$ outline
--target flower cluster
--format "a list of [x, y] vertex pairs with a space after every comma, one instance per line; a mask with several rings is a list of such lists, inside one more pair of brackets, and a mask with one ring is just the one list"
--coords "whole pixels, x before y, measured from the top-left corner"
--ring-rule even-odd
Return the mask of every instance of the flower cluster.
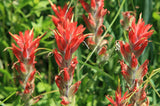
[[[108, 13], [110, 12], [106, 9], [104, 9], [104, 0], [91, 0], [91, 5], [90, 5], [83, 0], [79, 0], [85, 10], [88, 14], [88, 16], [87, 18], [84, 14], [83, 17], [83, 18], [89, 31], [94, 34], [91, 35], [93, 36], [91, 36], [87, 39], [87, 43], [91, 48], [95, 47], [100, 40], [102, 36], [104, 30], [102, 29], [106, 29], [104, 25], [103, 26], [103, 22], [104, 16]], [[102, 58], [106, 58], [108, 54], [106, 53], [107, 47], [106, 45], [108, 42], [105, 38], [98, 47], [97, 52], [100, 55], [104, 57]], [[108, 35], [104, 36], [106, 37], [110, 36]]]
[[74, 72], [76, 65], [78, 62], [76, 57], [72, 58], [72, 54], [76, 51], [79, 46], [84, 40], [87, 35], [83, 35], [83, 31], [86, 29], [81, 25], [77, 26], [77, 22], [72, 22], [72, 20], [71, 20], [73, 15], [72, 10], [74, 8], [70, 7], [70, 8], [66, 5], [65, 4], [64, 8], [58, 7], [60, 6], [56, 7], [50, 0], [49, 1], [54, 12], [56, 16], [52, 16], [52, 20], [56, 27], [56, 29], [52, 32], [54, 32], [57, 45], [58, 49], [54, 49], [53, 51], [55, 59], [59, 67], [60, 72], [58, 73], [60, 74], [55, 76], [55, 81], [59, 89], [59, 91], [61, 95], [62, 100], [61, 103], [62, 105], [66, 105], [70, 103], [71, 101], [71, 99], [77, 91], [79, 86], [81, 83], [81, 81], [79, 81], [72, 85], [72, 83]]
[[[37, 38], [33, 40], [34, 35], [33, 30], [26, 30], [24, 34], [24, 36], [22, 32], [19, 32], [19, 35], [10, 33], [9, 31], [9, 33], [13, 38], [16, 42], [19, 47], [17, 47], [13, 42], [12, 44], [12, 48], [11, 48], [14, 54], [18, 60], [19, 61], [15, 63], [14, 66], [18, 72], [20, 77], [20, 79], [19, 81], [22, 86], [24, 90], [21, 94], [22, 100], [26, 103], [24, 104], [28, 105], [32, 103], [29, 103], [30, 96], [31, 96], [33, 92], [35, 87], [34, 82], [34, 76], [36, 72], [35, 65], [36, 61], [35, 60], [35, 54], [37, 50], [36, 49], [38, 48], [40, 39], [45, 35], [38, 37]], [[19, 64], [19, 65], [17, 64], [18, 62]]]
[[146, 93], [145, 90], [146, 86], [142, 87], [141, 85], [143, 84], [143, 77], [146, 75], [148, 68], [147, 66], [149, 62], [147, 59], [140, 67], [138, 64], [138, 59], [140, 55], [141, 55], [145, 48], [148, 44], [148, 38], [150, 38], [153, 32], [153, 30], [148, 31], [151, 27], [152, 25], [147, 24], [146, 26], [145, 23], [141, 17], [139, 19], [137, 24], [135, 24], [136, 20], [134, 16], [131, 24], [129, 32], [128, 31], [129, 37], [129, 43], [125, 43], [124, 45], [123, 41], [119, 41], [120, 45], [120, 51], [125, 60], [125, 63], [123, 59], [120, 63], [121, 65], [121, 72], [124, 78], [127, 82], [129, 85], [129, 91], [134, 93], [134, 94], [131, 98], [131, 104], [136, 105], [134, 104], [140, 105], [144, 104], [144, 102], [147, 106], [149, 104], [148, 100], [145, 102], [146, 97]]
[[[106, 96], [106, 97], [113, 105], [114, 106], [131, 106], [131, 104], [128, 104], [127, 99], [128, 99], [128, 95], [126, 94], [129, 92], [124, 92], [126, 93], [122, 96], [124, 97], [121, 97], [121, 90], [122, 89], [118, 88], [115, 93], [115, 102], [114, 99], [111, 97]], [[110, 105], [109, 105], [107, 106], [112, 106]]]

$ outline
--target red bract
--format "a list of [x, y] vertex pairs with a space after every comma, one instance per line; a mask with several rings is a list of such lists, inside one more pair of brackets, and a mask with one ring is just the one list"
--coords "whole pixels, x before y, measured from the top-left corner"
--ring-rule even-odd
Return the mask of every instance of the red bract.
[[[37, 50], [36, 49], [38, 48], [40, 39], [45, 35], [45, 34], [39, 37], [39, 36], [35, 39], [33, 39], [34, 34], [32, 29], [31, 31], [27, 30], [26, 30], [24, 34], [21, 32], [19, 32], [19, 35], [15, 34], [13, 36], [13, 34], [9, 32], [9, 33], [13, 38], [16, 42], [18, 46], [18, 48], [13, 42], [12, 45], [12, 50], [14, 54], [18, 60], [14, 65], [19, 74], [20, 78], [19, 83], [20, 81], [20, 83], [24, 89], [23, 93], [21, 93], [21, 97], [24, 102], [25, 100], [25, 105], [28, 105], [28, 103], [30, 100], [30, 96], [31, 96], [33, 92], [35, 87], [34, 82], [34, 76], [36, 72], [35, 65], [36, 61], [35, 60], [35, 54]], [[16, 64], [19, 63], [19, 65]]]
[[73, 78], [75, 68], [78, 63], [77, 58], [76, 56], [75, 58], [73, 58], [70, 64], [69, 68], [68, 72], [69, 71], [70, 76], [72, 76]]
[[62, 63], [63, 59], [60, 53], [59, 54], [56, 48], [54, 51], [53, 51], [56, 62], [60, 68], [62, 65]]
[[94, 31], [94, 30], [97, 26], [98, 30], [102, 30], [103, 33], [103, 30], [101, 26], [103, 26], [103, 19], [106, 14], [107, 14], [107, 11], [109, 14], [109, 10], [108, 12], [107, 9], [104, 9], [104, 0], [91, 0], [91, 6], [83, 0], [79, 0], [81, 3], [83, 7], [86, 11], [87, 13], [88, 11], [88, 18], [83, 15], [83, 18], [87, 26], [87, 27], [91, 32]]
[[57, 85], [59, 89], [63, 89], [63, 80], [61, 76], [57, 75], [55, 77], [56, 86]]
[[130, 45], [127, 43], [125, 44], [121, 41], [119, 41], [120, 45], [120, 51], [122, 55], [125, 59], [126, 61], [130, 61], [131, 51]]
[[36, 74], [36, 69], [33, 71], [32, 71], [28, 80], [28, 81], [32, 81], [34, 78], [35, 72]]
[[[91, 0], [91, 5], [90, 5], [83, 0], [79, 0], [85, 10], [88, 14], [88, 16], [87, 18], [84, 14], [83, 17], [83, 18], [85, 22], [87, 27], [92, 34], [93, 32], [92, 36], [90, 36], [87, 40], [87, 45], [88, 43], [89, 47], [94, 48], [96, 45], [97, 47], [98, 42], [100, 42], [100, 40], [102, 37], [101, 35], [103, 34], [105, 27], [103, 24], [103, 19], [106, 14], [110, 12], [106, 9], [104, 9], [104, 0]], [[106, 43], [107, 45], [108, 41], [104, 39], [100, 44], [98, 47], [98, 53], [101, 57], [101, 61], [106, 61], [107, 57], [108, 59], [108, 54], [106, 53], [107, 49]], [[105, 38], [109, 36], [107, 35], [106, 35]]]
[[[148, 71], [148, 67], [147, 66], [149, 62], [147, 59], [140, 67], [138, 64], [138, 57], [141, 55], [145, 48], [148, 44], [148, 38], [150, 38], [153, 33], [153, 30], [148, 31], [151, 27], [153, 25], [145, 25], [145, 23], [142, 18], [139, 18], [138, 22], [139, 23], [135, 24], [135, 17], [132, 16], [133, 20], [131, 25], [129, 26], [130, 28], [128, 29], [130, 29], [128, 33], [129, 35], [129, 44], [127, 43], [125, 44], [121, 41], [119, 41], [120, 45], [120, 51], [122, 55], [126, 61], [130, 65], [125, 64], [124, 61], [122, 61], [120, 62], [122, 71], [121, 72], [123, 76], [129, 85], [130, 85], [129, 90], [130, 92], [134, 92], [135, 93], [131, 98], [131, 102], [133, 105], [137, 105], [148, 104], [148, 102], [145, 102], [146, 95], [145, 90], [146, 87], [141, 87], [139, 86], [143, 84], [143, 78], [147, 72]], [[142, 96], [144, 97], [141, 97]]]
[[[73, 15], [72, 11], [73, 7], [69, 8], [68, 7], [66, 4], [63, 9], [60, 7], [56, 7], [56, 5], [52, 4], [53, 3], [49, 0], [49, 1], [56, 16], [52, 16], [53, 23], [55, 24], [56, 28], [53, 32], [54, 32], [55, 37], [58, 49], [53, 50], [54, 56], [57, 63], [59, 67], [60, 72], [58, 73], [60, 74], [55, 77], [55, 81], [59, 89], [62, 99], [61, 103], [62, 105], [66, 105], [70, 103], [70, 101], [71, 97], [75, 94], [78, 89], [80, 82], [76, 83], [77, 84], [72, 85], [73, 75], [74, 77], [74, 72], [76, 65], [78, 62], [76, 57], [72, 59], [72, 54], [77, 50], [79, 46], [84, 40], [87, 35], [83, 35], [83, 33], [85, 29], [82, 25], [77, 26], [77, 22], [71, 22], [72, 15]], [[70, 96], [70, 92], [72, 92], [71, 94]]]
[[65, 25], [63, 26], [59, 24], [57, 27], [57, 30], [54, 31], [55, 36], [58, 48], [59, 49], [61, 53], [65, 53], [65, 58], [66, 60], [70, 59], [72, 54], [74, 53], [72, 52], [75, 52], [79, 46], [83, 41], [86, 36], [87, 35], [83, 35], [83, 31], [86, 29], [82, 26], [84, 25], [79, 25], [77, 28], [77, 22], [70, 23], [70, 22], [65, 21]]
[[131, 58], [130, 65], [132, 69], [133, 69], [137, 68], [138, 64], [138, 61], [135, 57], [134, 53], [131, 54]]
[[26, 94], [30, 93], [30, 85], [31, 84], [27, 83], [24, 91], [24, 94]]
[[65, 97], [61, 97], [62, 101], [61, 102], [62, 105], [68, 105], [70, 102], [66, 100], [68, 98]]
[[39, 46], [39, 42], [40, 40], [45, 34], [43, 36], [37, 37], [34, 41], [33, 38], [33, 30], [29, 31], [30, 30], [26, 30], [24, 36], [22, 32], [19, 32], [19, 35], [21, 36], [19, 36], [16, 34], [13, 35], [13, 34], [9, 32], [9, 33], [14, 39], [19, 47], [15, 46], [14, 42], [13, 44], [12, 42], [12, 48], [13, 52], [17, 58], [19, 62], [24, 62], [28, 64], [35, 64], [35, 55], [34, 55], [38, 46]]
[[67, 21], [65, 20], [70, 21], [71, 21], [71, 19], [73, 15], [72, 10], [74, 9], [71, 7], [68, 9], [67, 3], [63, 8], [63, 10], [60, 6], [56, 7], [55, 3], [54, 5], [50, 0], [47, 0], [50, 2], [52, 9], [54, 12], [56, 16], [56, 18], [53, 14], [52, 16], [52, 20], [53, 22], [57, 27], [59, 24], [63, 24], [63, 21]]
[[67, 82], [70, 80], [70, 76], [68, 72], [68, 69], [66, 68], [64, 68], [63, 77], [64, 75], [64, 81]]
[[125, 92], [125, 93], [122, 98], [121, 95], [122, 97], [121, 93], [121, 89], [120, 90], [119, 87], [115, 93], [115, 102], [114, 99], [111, 97], [106, 96], [106, 97], [113, 105], [114, 106], [132, 106], [130, 105], [132, 104], [128, 105], [127, 101], [128, 95], [127, 97], [127, 92]]
[[137, 25], [135, 23], [136, 19], [134, 18], [132, 22], [131, 29], [129, 32], [129, 40], [131, 47], [133, 50], [137, 58], [138, 57], [139, 57], [147, 45], [148, 44], [148, 40], [146, 39], [150, 38], [154, 31], [153, 30], [147, 31], [153, 26], [149, 24], [145, 25], [145, 23], [142, 18], [139, 18]]
[[73, 84], [70, 88], [69, 93], [69, 97], [73, 96], [77, 91], [81, 83], [81, 81], [76, 82], [74, 85]]

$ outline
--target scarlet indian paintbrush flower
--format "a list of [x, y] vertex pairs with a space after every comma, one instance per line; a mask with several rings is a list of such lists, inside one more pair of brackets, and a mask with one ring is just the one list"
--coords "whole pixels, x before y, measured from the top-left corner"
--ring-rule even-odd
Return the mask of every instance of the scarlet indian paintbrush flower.
[[[106, 97], [113, 105], [114, 106], [132, 106], [130, 103], [129, 105], [127, 101], [128, 97], [128, 93], [127, 95], [128, 92], [125, 92], [125, 93], [122, 98], [121, 91], [121, 90], [122, 89], [118, 88], [115, 93], [115, 102], [114, 99], [112, 97], [106, 96]], [[107, 105], [110, 106], [112, 105]]]
[[71, 19], [73, 18], [72, 7], [68, 8], [68, 7], [66, 4], [63, 9], [60, 7], [59, 6], [57, 7], [49, 0], [50, 3], [53, 11], [54, 11], [56, 16], [52, 16], [52, 20], [56, 27], [57, 28], [53, 31], [54, 33], [58, 49], [54, 49], [53, 51], [55, 59], [59, 67], [60, 72], [58, 73], [60, 74], [55, 77], [55, 81], [59, 89], [60, 94], [62, 99], [61, 104], [64, 105], [70, 104], [73, 96], [74, 96], [78, 89], [81, 83], [81, 81], [79, 81], [76, 83], [72, 85], [72, 83], [74, 72], [76, 65], [78, 62], [76, 57], [72, 58], [72, 54], [77, 50], [79, 46], [84, 40], [87, 35], [84, 35], [83, 33], [85, 29], [82, 25], [77, 26], [77, 22], [73, 22]]
[[[11, 48], [14, 54], [18, 60], [19, 61], [15, 63], [14, 66], [18, 72], [20, 76], [21, 77], [19, 81], [22, 86], [24, 89], [24, 91], [20, 94], [23, 101], [26, 106], [31, 105], [32, 105], [31, 101], [34, 101], [30, 99], [30, 97], [32, 94], [34, 90], [34, 76], [36, 72], [35, 65], [36, 61], [35, 60], [35, 54], [37, 50], [36, 49], [38, 48], [40, 39], [46, 34], [39, 36], [35, 39], [33, 40], [34, 35], [33, 30], [26, 30], [24, 34], [21, 32], [19, 32], [19, 35], [15, 34], [12, 34], [10, 31], [9, 33], [13, 38], [16, 42], [18, 46], [18, 48], [13, 42], [12, 44], [12, 48]], [[19, 65], [16, 64], [20, 63], [19, 64]]]
[[72, 23], [68, 21], [64, 21], [64, 25], [62, 26], [60, 23], [57, 27], [57, 30], [54, 31], [55, 36], [58, 48], [62, 55], [64, 52], [64, 56], [65, 60], [67, 60], [71, 59], [71, 55], [76, 51], [79, 46], [84, 40], [84, 39], [86, 36], [87, 35], [83, 35], [83, 31], [86, 29], [81, 25], [80, 24], [77, 28], [77, 22], [72, 22]]
[[[83, 0], [79, 0], [83, 7], [86, 12], [88, 13], [88, 17], [87, 18], [84, 14], [83, 17], [83, 18], [89, 31], [92, 33], [92, 37], [91, 35], [87, 40], [87, 44], [88, 44], [90, 48], [95, 48], [93, 47], [97, 46], [98, 42], [100, 42], [100, 40], [102, 37], [102, 36], [104, 29], [106, 29], [104, 25], [103, 26], [103, 22], [104, 16], [108, 13], [110, 12], [106, 9], [104, 9], [104, 0], [91, 0], [91, 5], [90, 5]], [[108, 60], [108, 54], [106, 53], [107, 49], [107, 45], [105, 45], [109, 42], [105, 39], [103, 39], [103, 40], [99, 46], [98, 46], [97, 50], [97, 54], [100, 55], [102, 61], [106, 61], [107, 58]], [[105, 38], [109, 36], [108, 33], [105, 37]]]
[[54, 4], [49, 0], [48, 1], [50, 2], [52, 9], [54, 12], [56, 16], [52, 15], [51, 18], [52, 16], [52, 20], [56, 27], [60, 24], [63, 24], [63, 21], [67, 21], [65, 20], [70, 21], [71, 21], [73, 14], [72, 12], [73, 8], [71, 7], [68, 9], [67, 3], [62, 9], [60, 6], [55, 7], [57, 6]]
[[[148, 31], [151, 27], [152, 25], [147, 24], [146, 26], [145, 23], [141, 17], [141, 14], [137, 24], [135, 22], [136, 20], [134, 16], [132, 16], [133, 19], [130, 26], [129, 27], [128, 33], [129, 37], [129, 43], [125, 43], [124, 45], [123, 41], [119, 41], [120, 45], [120, 51], [125, 60], [126, 60], [126, 63], [123, 60], [120, 62], [121, 66], [121, 72], [123, 76], [129, 85], [129, 89], [130, 93], [134, 93], [134, 94], [131, 98], [131, 104], [136, 105], [143, 105], [141, 104], [149, 105], [149, 103], [148, 98], [146, 102], [145, 103], [146, 95], [145, 90], [146, 86], [142, 87], [141, 85], [143, 84], [143, 78], [147, 72], [148, 71], [148, 67], [147, 66], [149, 62], [147, 59], [140, 67], [138, 64], [138, 59], [139, 57], [142, 53], [148, 44], [148, 38], [150, 38], [153, 33], [153, 30]], [[126, 64], [127, 63], [128, 63], [128, 65]]]

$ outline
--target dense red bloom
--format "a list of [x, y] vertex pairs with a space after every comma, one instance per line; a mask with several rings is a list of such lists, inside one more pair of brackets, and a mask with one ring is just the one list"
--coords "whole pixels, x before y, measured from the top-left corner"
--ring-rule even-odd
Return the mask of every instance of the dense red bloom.
[[[25, 101], [25, 106], [30, 100], [30, 96], [31, 96], [33, 92], [35, 87], [34, 82], [34, 76], [36, 72], [35, 65], [36, 61], [35, 60], [35, 54], [37, 50], [36, 49], [38, 48], [40, 39], [46, 34], [39, 36], [35, 39], [33, 39], [34, 36], [33, 29], [31, 30], [26, 30], [24, 34], [21, 32], [19, 32], [19, 35], [10, 33], [9, 31], [9, 33], [13, 38], [16, 42], [18, 46], [18, 48], [13, 42], [12, 45], [12, 50], [14, 54], [18, 60], [19, 61], [15, 63], [12, 65], [15, 67], [19, 74], [20, 79], [19, 82], [23, 88], [25, 90], [20, 94], [23, 101]], [[17, 63], [18, 63], [20, 64], [18, 65]], [[32, 104], [32, 102], [29, 103]]]
[[147, 72], [148, 71], [148, 67], [147, 66], [149, 62], [147, 59], [140, 67], [138, 64], [138, 57], [141, 55], [145, 48], [148, 44], [148, 38], [150, 38], [153, 33], [153, 30], [148, 31], [151, 27], [153, 25], [145, 25], [145, 23], [142, 18], [139, 18], [138, 22], [136, 25], [135, 23], [136, 20], [135, 17], [129, 15], [131, 14], [126, 13], [126, 20], [131, 21], [128, 19], [133, 18], [132, 23], [129, 27], [129, 44], [127, 43], [125, 44], [121, 41], [119, 41], [120, 45], [120, 51], [122, 55], [128, 63], [128, 65], [123, 62], [125, 61], [122, 61], [120, 62], [122, 71], [121, 72], [123, 76], [130, 86], [129, 89], [130, 92], [134, 92], [135, 93], [131, 98], [131, 103], [134, 104], [138, 105], [142, 105], [143, 103], [148, 104], [148, 102], [145, 103], [144, 101], [146, 97], [145, 88], [147, 87], [143, 87], [141, 88], [140, 86], [143, 82], [143, 78]]
[[73, 15], [72, 10], [74, 9], [71, 7], [68, 9], [67, 3], [63, 8], [63, 10], [60, 6], [56, 7], [55, 3], [54, 5], [50, 0], [47, 0], [50, 2], [52, 9], [54, 12], [56, 16], [56, 18], [53, 14], [52, 16], [52, 20], [55, 25], [58, 26], [58, 24], [62, 24], [64, 20], [65, 21], [68, 20], [66, 21], [71, 21], [71, 19]]
[[[37, 38], [33, 40], [33, 30], [29, 31], [30, 30], [26, 30], [24, 36], [22, 32], [19, 32], [19, 35], [21, 36], [19, 36], [16, 34], [13, 35], [13, 34], [9, 32], [9, 33], [13, 38], [16, 42], [19, 47], [19, 49], [13, 42], [12, 44], [12, 48], [13, 52], [17, 58], [19, 62], [24, 62], [25, 60], [25, 63], [31, 64], [35, 64], [35, 54], [36, 50], [39, 45], [39, 42], [42, 37], [43, 36], [37, 37]], [[44, 33], [43, 37], [45, 35]]]
[[[104, 17], [107, 13], [107, 11], [109, 14], [109, 11], [106, 10], [108, 9], [104, 9], [104, 0], [91, 0], [91, 6], [83, 0], [79, 0], [83, 7], [86, 11], [87, 13], [88, 11], [88, 18], [84, 15], [83, 14], [83, 18], [87, 26], [87, 27], [91, 32], [94, 31], [95, 27], [96, 28], [97, 25], [98, 27], [97, 26], [99, 32], [100, 30], [102, 34], [103, 30], [102, 27], [103, 23], [103, 19]], [[99, 35], [101, 35], [100, 33]]]
[[131, 56], [131, 52], [133, 52], [134, 53], [136, 58], [137, 58], [141, 55], [145, 48], [148, 44], [148, 38], [150, 38], [153, 33], [153, 30], [147, 31], [153, 26], [148, 24], [146, 26], [145, 23], [142, 18], [139, 18], [137, 25], [135, 23], [136, 20], [134, 16], [133, 19], [132, 23], [130, 27], [129, 36], [129, 45], [128, 43], [124, 44], [123, 45], [122, 41], [119, 42], [121, 47], [120, 50], [122, 54], [122, 55], [129, 63], [129, 57]]
[[137, 58], [138, 57], [139, 57], [147, 45], [148, 43], [148, 38], [150, 38], [154, 31], [153, 30], [147, 31], [153, 26], [149, 24], [145, 25], [145, 23], [142, 18], [139, 18], [137, 25], [135, 23], [136, 19], [134, 18], [132, 22], [131, 29], [129, 32], [129, 40], [131, 47], [133, 50]]
[[[95, 47], [98, 43], [102, 37], [103, 36], [101, 36], [106, 28], [103, 24], [103, 20], [105, 15], [110, 12], [106, 9], [104, 9], [104, 0], [91, 0], [91, 5], [90, 5], [86, 2], [84, 1], [86, 0], [79, 0], [85, 10], [88, 14], [88, 16], [87, 18], [84, 14], [83, 17], [83, 18], [85, 22], [87, 27], [92, 34], [93, 32], [92, 36], [87, 39], [87, 43], [91, 49]], [[107, 45], [108, 41], [104, 39], [100, 44], [97, 51], [99, 52], [97, 54], [101, 55], [101, 61], [106, 61], [104, 60], [108, 59], [108, 54], [106, 53], [107, 49], [106, 43]], [[109, 36], [107, 35], [106, 35], [105, 38]]]
[[106, 96], [106, 97], [113, 105], [114, 106], [131, 106], [131, 104], [129, 105], [127, 104], [129, 103], [125, 102], [128, 97], [127, 96], [127, 92], [125, 92], [125, 93], [122, 98], [121, 95], [122, 97], [121, 93], [121, 89], [118, 88], [116, 92], [115, 93], [115, 101], [111, 98], [113, 97], [110, 97]]
[[59, 67], [60, 72], [58, 73], [60, 74], [55, 77], [55, 81], [59, 89], [59, 91], [61, 95], [62, 100], [61, 103], [62, 105], [66, 105], [70, 103], [70, 101], [71, 97], [75, 94], [78, 89], [80, 82], [76, 83], [77, 84], [72, 85], [73, 75], [74, 77], [74, 72], [76, 65], [78, 62], [76, 57], [72, 59], [72, 54], [77, 50], [79, 46], [84, 40], [87, 35], [83, 35], [83, 33], [85, 29], [82, 25], [77, 26], [77, 22], [72, 22], [72, 20], [71, 20], [73, 15], [72, 10], [74, 8], [70, 7], [69, 9], [67, 5], [65, 5], [63, 9], [60, 7], [59, 6], [57, 7], [49, 0], [49, 1], [56, 16], [52, 16], [53, 23], [55, 24], [56, 28], [53, 32], [54, 32], [55, 37], [58, 49], [53, 50], [55, 59]]
[[82, 26], [84, 25], [79, 25], [77, 28], [77, 22], [73, 22], [71, 23], [67, 21], [66, 20], [64, 25], [60, 25], [60, 24], [57, 26], [57, 30], [54, 31], [55, 36], [58, 48], [59, 49], [61, 53], [65, 53], [65, 60], [69, 60], [71, 57], [72, 53], [76, 51], [79, 46], [84, 40], [86, 36], [87, 35], [83, 35], [83, 31], [86, 29]]

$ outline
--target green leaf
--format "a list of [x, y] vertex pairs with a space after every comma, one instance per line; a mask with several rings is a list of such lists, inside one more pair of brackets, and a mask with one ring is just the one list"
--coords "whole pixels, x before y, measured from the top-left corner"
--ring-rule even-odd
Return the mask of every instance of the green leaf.
[[159, 16], [158, 12], [153, 12], [152, 17], [156, 20], [160, 20], [160, 14]]
[[13, 81], [12, 77], [8, 71], [4, 69], [0, 69], [0, 73], [2, 73], [7, 76], [7, 78], [12, 80]]
[[51, 86], [49, 84], [41, 82], [40, 81], [37, 85], [38, 92], [50, 91], [51, 90]]

